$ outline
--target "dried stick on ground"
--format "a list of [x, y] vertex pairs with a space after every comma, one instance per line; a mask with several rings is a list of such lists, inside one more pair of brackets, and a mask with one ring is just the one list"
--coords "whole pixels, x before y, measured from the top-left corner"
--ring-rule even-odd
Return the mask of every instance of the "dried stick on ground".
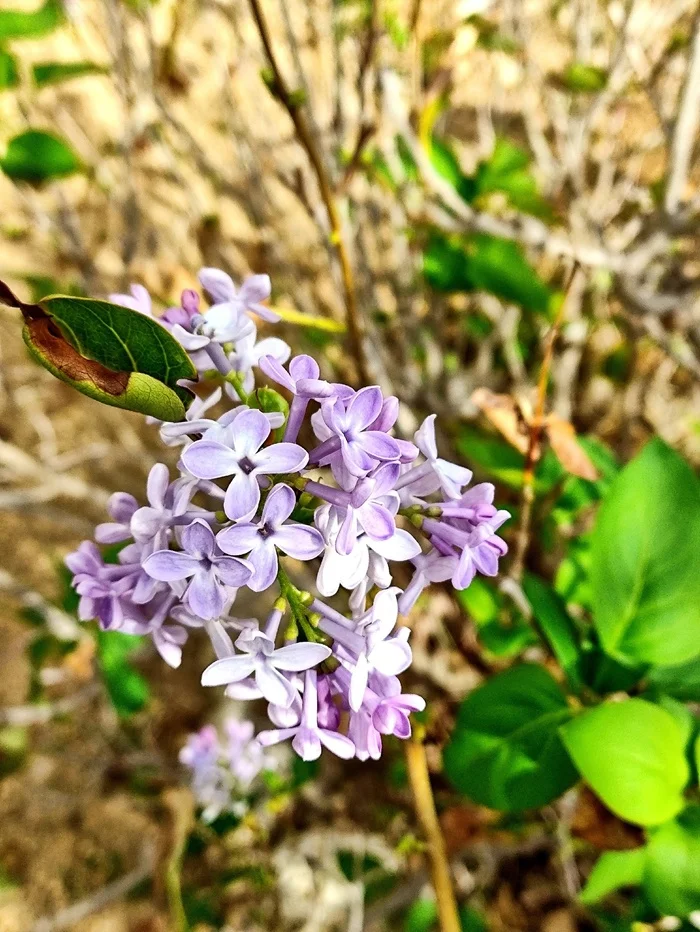
[[331, 242], [336, 251], [340, 266], [345, 300], [347, 329], [360, 383], [367, 384], [371, 381], [368, 369], [364, 346], [364, 321], [357, 305], [353, 271], [346, 242], [344, 237], [342, 220], [330, 180], [303, 109], [303, 105], [287, 85], [274, 52], [270, 35], [260, 3], [256, 0], [250, 0], [250, 6], [274, 80], [276, 95], [285, 108], [294, 126], [298, 140], [306, 152], [315, 174], [329, 222]]

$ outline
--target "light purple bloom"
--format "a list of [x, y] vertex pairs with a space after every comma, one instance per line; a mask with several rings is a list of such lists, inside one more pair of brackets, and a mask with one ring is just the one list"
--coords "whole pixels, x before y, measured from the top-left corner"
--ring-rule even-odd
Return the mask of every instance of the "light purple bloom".
[[152, 317], [152, 303], [151, 298], [146, 288], [139, 284], [132, 284], [130, 287], [130, 294], [109, 294], [109, 302], [137, 311], [145, 316]]
[[130, 524], [134, 514], [138, 509], [138, 502], [132, 495], [122, 492], [115, 492], [110, 498], [107, 505], [107, 509], [112, 521], [99, 524], [95, 529], [95, 538], [98, 543], [105, 544], [111, 544], [129, 540], [132, 536]]
[[245, 584], [252, 574], [252, 569], [246, 561], [224, 555], [218, 550], [212, 530], [204, 521], [197, 519], [182, 531], [183, 552], [160, 550], [148, 557], [144, 564], [145, 571], [155, 579], [166, 582], [173, 582], [190, 579], [183, 598], [194, 613], [204, 619], [215, 619], [221, 615], [227, 600], [227, 588], [235, 589]]
[[372, 540], [387, 541], [394, 535], [396, 529], [394, 517], [399, 503], [398, 494], [391, 492], [399, 473], [399, 463], [386, 463], [378, 468], [371, 477], [359, 479], [351, 495], [349, 504], [345, 508], [344, 518], [335, 545], [341, 554], [352, 553], [358, 534], [358, 525]]
[[[289, 357], [291, 349], [287, 343], [276, 337], [269, 337], [258, 341], [254, 331], [237, 340], [234, 352], [229, 354], [229, 359], [234, 371], [241, 375], [243, 387], [246, 392], [251, 392], [255, 385], [253, 369], [258, 366], [263, 358], [273, 359], [277, 363], [284, 363]], [[227, 384], [225, 388], [229, 396], [236, 392], [233, 386]]]
[[471, 480], [473, 474], [470, 470], [439, 457], [435, 435], [435, 423], [436, 415], [427, 416], [414, 437], [420, 452], [426, 457], [425, 462], [417, 466], [413, 466], [402, 475], [396, 484], [396, 489], [405, 489], [413, 496], [424, 496], [441, 489], [448, 498], [459, 499], [462, 490]]
[[265, 274], [257, 274], [246, 277], [238, 290], [229, 275], [221, 270], [210, 268], [202, 268], [199, 274], [200, 283], [213, 300], [215, 308], [225, 308], [227, 313], [241, 316], [246, 310], [269, 322], [277, 322], [281, 317], [260, 302], [269, 299], [271, 292], [271, 285], [269, 276]]
[[276, 473], [294, 473], [300, 471], [308, 462], [308, 454], [298, 444], [280, 443], [261, 448], [271, 431], [269, 422], [262, 412], [248, 408], [240, 413], [224, 432], [225, 442], [205, 439], [196, 442], [183, 452], [183, 463], [194, 475], [202, 479], [213, 479], [229, 476], [233, 477], [227, 488], [223, 511], [233, 520], [247, 520], [255, 514], [260, 500], [260, 489], [258, 479]]
[[331, 654], [330, 648], [322, 644], [302, 642], [275, 649], [274, 641], [262, 632], [244, 631], [235, 643], [242, 653], [215, 661], [202, 673], [202, 686], [216, 686], [237, 683], [252, 676], [263, 696], [271, 703], [282, 706], [290, 706], [294, 699], [295, 689], [284, 673], [304, 671], [319, 664]]
[[323, 419], [333, 436], [314, 451], [313, 460], [321, 465], [340, 459], [345, 470], [351, 475], [359, 478], [365, 476], [382, 461], [398, 461], [401, 451], [395, 439], [380, 431], [372, 430], [371, 425], [381, 413], [383, 401], [381, 391], [377, 386], [370, 386], [360, 390], [346, 402], [336, 395], [322, 404]]
[[271, 490], [266, 500], [259, 523], [240, 522], [218, 533], [217, 544], [226, 553], [236, 555], [249, 554], [248, 559], [255, 571], [247, 586], [255, 591], [264, 591], [273, 583], [278, 571], [277, 548], [292, 558], [306, 561], [312, 559], [321, 553], [325, 545], [323, 538], [316, 528], [296, 523], [286, 523], [296, 505], [296, 498], [291, 488], [281, 483]]
[[304, 761], [317, 760], [321, 753], [322, 745], [342, 759], [351, 759], [355, 753], [354, 744], [349, 738], [332, 729], [321, 727], [318, 720], [317, 673], [313, 670], [308, 670], [305, 677], [302, 718], [298, 725], [284, 729], [264, 731], [258, 735], [258, 740], [265, 746], [270, 746], [292, 738], [293, 748]]

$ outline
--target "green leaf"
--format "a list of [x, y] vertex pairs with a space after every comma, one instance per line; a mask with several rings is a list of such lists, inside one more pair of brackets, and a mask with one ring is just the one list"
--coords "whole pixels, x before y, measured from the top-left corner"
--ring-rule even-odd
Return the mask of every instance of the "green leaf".
[[602, 854], [595, 864], [579, 897], [581, 903], [585, 905], [593, 905], [611, 893], [622, 887], [640, 885], [642, 881], [646, 858], [646, 851], [644, 847], [627, 851], [609, 851]]
[[674, 816], [684, 807], [683, 790], [689, 778], [683, 736], [674, 718], [666, 711], [642, 699], [635, 698], [622, 702], [611, 702], [586, 710], [560, 729], [566, 747], [584, 779], [612, 812], [627, 821], [648, 826], [661, 824]]
[[33, 184], [38, 184], [53, 178], [63, 177], [79, 172], [82, 168], [80, 160], [67, 143], [58, 137], [46, 132], [31, 129], [10, 140], [4, 156], [0, 160], [0, 167], [5, 174], [14, 181], [22, 181]]
[[98, 660], [108, 694], [115, 709], [120, 717], [129, 717], [144, 708], [150, 697], [148, 682], [135, 670], [130, 662], [130, 658], [139, 647], [144, 638], [115, 632], [104, 631], [97, 629], [97, 650]]
[[437, 907], [434, 900], [425, 898], [417, 900], [412, 904], [407, 913], [404, 924], [404, 932], [434, 932], [437, 925], [438, 919]]
[[506, 195], [510, 204], [514, 207], [532, 214], [545, 217], [551, 214], [551, 209], [545, 200], [540, 196], [536, 179], [530, 168], [530, 156], [526, 151], [508, 140], [498, 137], [493, 152], [488, 160], [483, 161], [479, 164], [473, 184], [476, 197], [484, 197], [494, 193], [502, 193]]
[[0, 90], [12, 89], [18, 86], [19, 82], [19, 74], [15, 57], [8, 51], [0, 47]]
[[664, 665], [682, 663], [700, 654], [700, 640], [697, 633], [700, 628], [700, 484], [687, 463], [661, 440], [652, 440], [642, 451], [614, 480], [600, 510], [592, 538], [591, 580], [594, 598], [594, 623], [607, 653], [621, 660]]
[[196, 370], [185, 350], [158, 321], [136, 311], [106, 302], [71, 296], [51, 296], [36, 304], [26, 304], [17, 299], [7, 286], [0, 282], [0, 301], [21, 310], [25, 321], [23, 336], [32, 355], [53, 374], [81, 392], [110, 405], [140, 412], [164, 420], [182, 420], [193, 395], [178, 385], [178, 380], [197, 380]]
[[605, 88], [608, 78], [607, 72], [599, 67], [581, 62], [573, 62], [565, 71], [560, 80], [561, 85], [567, 90], [574, 93], [596, 93], [601, 91]]
[[658, 828], [649, 838], [643, 883], [646, 896], [661, 915], [685, 917], [700, 908], [700, 806], [690, 806], [675, 820]]
[[466, 589], [456, 591], [456, 596], [459, 602], [474, 623], [479, 627], [498, 620], [501, 607], [501, 598], [499, 593], [481, 577], [477, 576]]
[[654, 667], [649, 671], [648, 680], [650, 687], [683, 702], [700, 702], [700, 658], [696, 658], [688, 662], [679, 665]]
[[478, 803], [504, 811], [518, 811], [545, 805], [565, 791], [576, 781], [576, 773], [559, 737], [558, 728], [572, 716], [559, 685], [544, 668], [533, 664], [522, 664], [497, 675], [475, 690], [461, 705], [455, 731], [444, 753], [445, 774], [456, 788]]
[[84, 62], [45, 62], [35, 64], [32, 69], [34, 81], [38, 88], [72, 79], [92, 75], [104, 75], [109, 73], [109, 68], [92, 62], [82, 61]]
[[532, 608], [534, 616], [543, 635], [566, 675], [572, 688], [579, 690], [582, 684], [579, 667], [581, 655], [577, 628], [567, 611], [565, 603], [544, 581], [531, 574], [527, 574], [523, 581], [524, 592]]
[[423, 259], [424, 274], [430, 286], [439, 291], [452, 292], [481, 290], [489, 292], [504, 300], [516, 303], [528, 310], [544, 313], [549, 309], [552, 292], [527, 261], [520, 246], [509, 240], [481, 234], [465, 237], [447, 237], [432, 231], [426, 246]]
[[26, 38], [38, 38], [51, 32], [65, 21], [65, 14], [61, 0], [47, 0], [42, 6], [31, 12], [10, 9], [0, 10], [0, 40]]

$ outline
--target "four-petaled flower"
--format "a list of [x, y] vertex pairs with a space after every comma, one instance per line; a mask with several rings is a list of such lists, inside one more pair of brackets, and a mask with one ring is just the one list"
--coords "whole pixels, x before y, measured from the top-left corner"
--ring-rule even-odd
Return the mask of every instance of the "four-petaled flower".
[[197, 441], [184, 451], [182, 457], [184, 463], [191, 473], [201, 479], [212, 479], [233, 476], [228, 486], [224, 502], [224, 512], [231, 520], [248, 520], [255, 514], [260, 500], [260, 487], [258, 479], [276, 473], [294, 473], [303, 469], [308, 460], [308, 454], [300, 445], [289, 443], [279, 443], [263, 448], [263, 444], [270, 434], [271, 429], [269, 421], [263, 413], [253, 408], [242, 411], [222, 433], [223, 441], [204, 439]]
[[255, 572], [247, 584], [253, 591], [264, 591], [273, 583], [278, 571], [277, 547], [287, 555], [300, 560], [310, 560], [322, 553], [325, 545], [322, 535], [316, 528], [296, 523], [285, 523], [290, 516], [296, 504], [296, 499], [291, 487], [280, 483], [271, 490], [266, 500], [259, 523], [241, 522], [223, 530], [217, 536], [217, 543], [223, 552], [234, 555], [249, 554], [248, 559]]
[[247, 583], [252, 574], [252, 568], [247, 561], [223, 555], [216, 545], [215, 537], [210, 527], [202, 519], [197, 519], [182, 531], [182, 552], [159, 550], [150, 555], [144, 563], [144, 568], [149, 575], [158, 580], [171, 583], [190, 579], [183, 597], [193, 613], [204, 619], [216, 619], [221, 615], [230, 596], [230, 589], [235, 589]]
[[216, 660], [204, 670], [201, 680], [203, 686], [214, 686], [234, 684], [254, 675], [256, 684], [263, 696], [271, 703], [286, 707], [291, 706], [296, 693], [293, 685], [282, 672], [300, 672], [315, 666], [330, 656], [330, 648], [322, 644], [305, 642], [291, 644], [275, 649], [274, 641], [262, 632], [251, 629], [244, 630], [237, 640], [236, 645], [242, 653]]

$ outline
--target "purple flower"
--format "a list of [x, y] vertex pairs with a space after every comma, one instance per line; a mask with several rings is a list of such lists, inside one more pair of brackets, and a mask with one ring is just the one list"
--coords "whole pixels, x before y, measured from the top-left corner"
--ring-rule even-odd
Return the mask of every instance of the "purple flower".
[[141, 622], [144, 618], [141, 609], [133, 604], [129, 597], [131, 582], [128, 576], [129, 570], [118, 566], [106, 565], [98, 548], [93, 542], [82, 542], [77, 551], [66, 556], [65, 563], [74, 575], [73, 586], [81, 597], [78, 608], [78, 617], [83, 621], [97, 619], [103, 629], [121, 629], [129, 621]]
[[336, 541], [336, 547], [341, 554], [351, 553], [356, 541], [359, 527], [373, 540], [385, 541], [391, 538], [396, 530], [394, 516], [399, 505], [398, 495], [391, 492], [399, 473], [399, 463], [386, 463], [378, 468], [371, 477], [359, 479], [350, 497], [350, 503], [346, 506], [344, 519]]
[[200, 284], [213, 300], [215, 308], [224, 307], [228, 313], [242, 315], [246, 310], [269, 322], [276, 322], [280, 320], [280, 316], [261, 303], [269, 298], [271, 293], [271, 285], [269, 276], [265, 274], [249, 275], [238, 290], [229, 275], [221, 270], [210, 268], [202, 268], [199, 273]]
[[312, 460], [322, 465], [340, 460], [347, 473], [358, 478], [365, 476], [381, 462], [399, 460], [400, 450], [396, 440], [383, 432], [371, 429], [371, 425], [381, 413], [383, 400], [381, 390], [374, 385], [362, 389], [346, 401], [337, 396], [325, 401], [322, 406], [323, 419], [333, 436], [313, 452]]
[[[291, 352], [289, 345], [277, 337], [269, 337], [258, 341], [254, 331], [241, 338], [236, 342], [235, 351], [228, 356], [234, 371], [241, 375], [243, 387], [246, 392], [251, 392], [255, 385], [253, 369], [260, 364], [262, 358], [272, 359], [277, 363], [283, 363], [288, 359]], [[229, 394], [237, 399], [234, 387], [228, 384], [224, 387]]]
[[413, 560], [415, 571], [410, 583], [400, 597], [398, 602], [400, 614], [407, 615], [413, 607], [424, 589], [433, 582], [443, 582], [451, 578], [457, 569], [458, 561], [458, 556], [453, 553], [444, 554], [433, 548], [429, 553], [416, 556]]
[[255, 327], [252, 321], [243, 315], [238, 315], [229, 305], [219, 305], [211, 308], [203, 315], [192, 318], [189, 325], [192, 329], [187, 329], [179, 324], [172, 325], [171, 333], [188, 352], [196, 352], [207, 349], [212, 343], [221, 344], [238, 341], [255, 332]]
[[249, 554], [248, 558], [255, 571], [248, 584], [249, 588], [259, 592], [269, 588], [277, 575], [278, 565], [277, 548], [289, 556], [304, 561], [312, 559], [321, 553], [325, 545], [323, 538], [316, 528], [296, 523], [285, 523], [295, 507], [296, 499], [293, 490], [288, 485], [278, 484], [269, 492], [259, 523], [242, 522], [225, 529], [217, 535], [217, 544], [226, 553], [236, 555]]
[[128, 540], [133, 536], [130, 525], [132, 517], [138, 509], [138, 502], [132, 495], [122, 492], [115, 492], [110, 498], [107, 505], [107, 509], [112, 521], [99, 524], [95, 529], [95, 538], [98, 543], [105, 544], [112, 544]]
[[242, 653], [214, 661], [202, 674], [202, 686], [214, 686], [234, 684], [254, 675], [256, 684], [263, 696], [272, 704], [289, 707], [294, 699], [295, 691], [293, 686], [283, 673], [303, 671], [315, 666], [330, 656], [330, 648], [321, 644], [302, 642], [275, 649], [274, 641], [264, 633], [256, 631], [244, 631], [235, 643]]
[[215, 619], [221, 615], [227, 600], [227, 587], [237, 588], [245, 584], [252, 574], [252, 569], [246, 561], [222, 555], [216, 546], [214, 535], [210, 527], [204, 521], [197, 519], [182, 531], [183, 552], [159, 550], [148, 557], [144, 564], [145, 571], [155, 579], [166, 582], [173, 582], [190, 579], [183, 597], [191, 610], [203, 619]]
[[472, 473], [469, 469], [459, 466], [439, 457], [435, 435], [435, 414], [427, 417], [415, 435], [416, 444], [426, 459], [421, 465], [413, 466], [404, 473], [396, 483], [396, 489], [406, 489], [411, 496], [426, 496], [440, 489], [448, 498], [456, 499], [460, 497], [462, 488], [471, 481]]
[[146, 288], [139, 284], [132, 284], [130, 287], [130, 294], [109, 294], [109, 301], [113, 303], [129, 309], [137, 311], [145, 316], [152, 317], [152, 302], [149, 294]]
[[305, 677], [302, 718], [298, 725], [283, 729], [263, 731], [258, 735], [258, 739], [263, 746], [270, 746], [292, 738], [292, 745], [297, 754], [305, 761], [317, 760], [321, 753], [322, 745], [342, 759], [351, 759], [355, 753], [355, 746], [350, 739], [334, 730], [322, 727], [318, 720], [317, 673], [313, 670], [307, 670]]
[[269, 422], [262, 412], [252, 409], [242, 411], [224, 431], [225, 442], [205, 439], [196, 442], [183, 452], [182, 458], [185, 465], [196, 477], [203, 479], [213, 479], [229, 476], [233, 477], [227, 488], [224, 504], [225, 514], [233, 520], [247, 520], [255, 514], [260, 500], [260, 490], [258, 479], [276, 473], [292, 473], [300, 471], [308, 462], [308, 454], [300, 446], [290, 443], [278, 443], [261, 449], [271, 430]]
[[139, 542], [154, 541], [157, 547], [162, 548], [167, 543], [169, 530], [179, 517], [186, 523], [185, 513], [190, 499], [175, 483], [170, 484], [168, 467], [161, 463], [157, 463], [150, 470], [147, 483], [147, 498], [150, 506], [140, 507], [133, 513], [130, 524], [131, 535]]

